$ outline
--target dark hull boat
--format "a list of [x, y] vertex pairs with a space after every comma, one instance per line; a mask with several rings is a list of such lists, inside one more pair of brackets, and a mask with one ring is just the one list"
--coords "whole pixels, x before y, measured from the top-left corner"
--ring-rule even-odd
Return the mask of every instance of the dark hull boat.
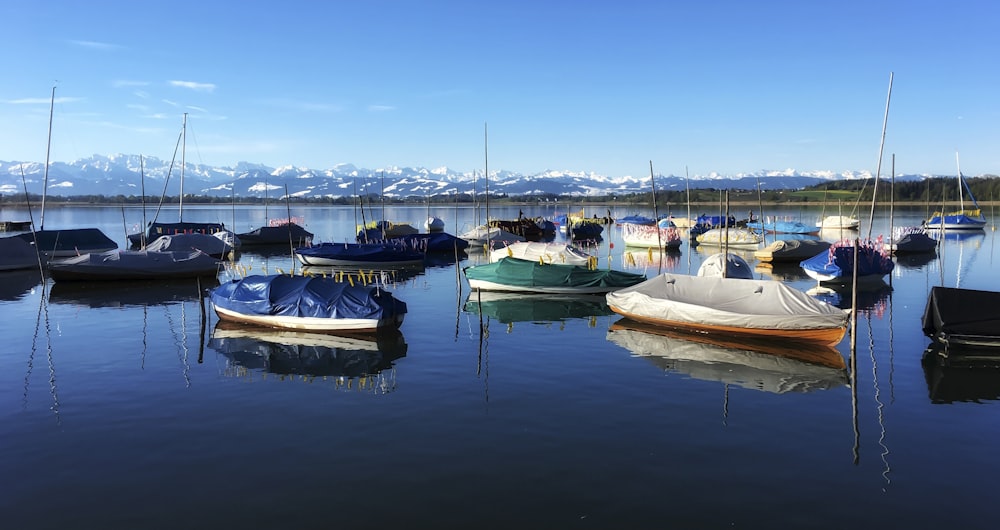
[[263, 226], [252, 231], [238, 234], [237, 235], [242, 245], [247, 246], [281, 245], [291, 245], [299, 247], [309, 245], [313, 237], [313, 233], [309, 232], [299, 225], [293, 222], [272, 226]]
[[206, 277], [213, 277], [217, 275], [220, 261], [200, 251], [175, 251], [113, 250], [99, 253], [89, 253], [78, 256], [49, 261], [47, 266], [51, 277], [56, 281], [108, 281], [155, 280]]
[[117, 249], [119, 245], [97, 228], [81, 228], [75, 229], [41, 230], [34, 232], [24, 233], [17, 236], [32, 245], [37, 245], [37, 251], [48, 259], [74, 256], [94, 252], [104, 252]]
[[422, 264], [424, 259], [424, 254], [419, 251], [393, 244], [331, 243], [324, 243], [312, 246], [294, 249], [295, 255], [302, 265], [323, 266], [406, 266]]

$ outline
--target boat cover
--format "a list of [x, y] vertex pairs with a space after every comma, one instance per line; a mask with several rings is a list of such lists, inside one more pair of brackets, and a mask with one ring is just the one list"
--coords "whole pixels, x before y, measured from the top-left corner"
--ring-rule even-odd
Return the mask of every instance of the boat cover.
[[616, 221], [620, 224], [655, 225], [657, 220], [638, 214], [634, 214], [618, 218]]
[[305, 257], [320, 260], [360, 262], [368, 262], [376, 264], [385, 264], [405, 262], [418, 262], [423, 260], [423, 253], [396, 244], [382, 243], [331, 243], [328, 242], [308, 247], [296, 248], [295, 253]]
[[210, 299], [214, 305], [235, 312], [246, 315], [299, 317], [391, 320], [406, 313], [407, 308], [405, 303], [395, 298], [391, 293], [375, 287], [339, 282], [332, 278], [282, 275], [255, 275], [223, 284], [212, 291]]
[[753, 279], [753, 273], [748, 263], [741, 257], [733, 253], [729, 253], [724, 257], [723, 253], [718, 253], [707, 256], [700, 266], [697, 273], [698, 276], [707, 276], [746, 279]]
[[47, 264], [50, 275], [55, 281], [78, 280], [138, 280], [184, 278], [193, 278], [201, 276], [216, 276], [220, 261], [198, 250], [178, 251], [110, 250], [112, 251], [89, 253], [73, 257], [51, 260]]
[[0, 271], [34, 268], [39, 269], [39, 257], [33, 246], [20, 237], [2, 237], [0, 240]]
[[82, 228], [78, 229], [42, 230], [19, 234], [13, 237], [19, 237], [31, 245], [37, 241], [39, 251], [65, 255], [78, 254], [94, 251], [103, 251], [117, 249], [118, 245], [97, 228]]
[[697, 379], [732, 384], [748, 389], [774, 393], [807, 392], [841, 387], [849, 384], [844, 359], [834, 348], [811, 346], [815, 351], [804, 351], [811, 347], [801, 345], [781, 351], [764, 347], [757, 349], [754, 345], [717, 343], [704, 336], [655, 331], [624, 319], [612, 325], [607, 334], [607, 340], [630, 351], [633, 355], [647, 359], [663, 369], [684, 374]]
[[232, 250], [232, 246], [228, 244], [222, 239], [211, 234], [195, 233], [182, 234], [164, 235], [151, 242], [147, 245], [146, 250], [155, 251], [189, 251], [196, 249], [212, 256], [222, 256]]
[[782, 239], [773, 242], [765, 247], [754, 252], [754, 256], [758, 259], [764, 261], [793, 261], [798, 262], [822, 253], [828, 250], [830, 246], [829, 242], [816, 239]]
[[456, 249], [461, 251], [466, 249], [470, 246], [468, 241], [442, 231], [436, 231], [438, 232], [409, 234], [392, 237], [385, 240], [370, 240], [369, 243], [381, 243], [397, 245], [409, 249], [416, 250], [422, 252], [454, 252]]
[[504, 258], [497, 262], [470, 267], [464, 269], [467, 278], [507, 285], [522, 287], [557, 287], [564, 288], [568, 287], [591, 288], [597, 287], [618, 288], [634, 285], [647, 279], [644, 275], [610, 269], [591, 269], [577, 265], [541, 264], [536, 261], [511, 258]]
[[[854, 249], [853, 245], [834, 244], [826, 251], [800, 262], [800, 266], [807, 271], [811, 271], [826, 276], [841, 278], [852, 278], [854, 268]], [[861, 243], [858, 248], [858, 262], [857, 273], [859, 277], [876, 275], [882, 277], [893, 270], [894, 264], [891, 258], [880, 248], [882, 244], [867, 244]]]
[[506, 257], [511, 257], [526, 260], [537, 261], [547, 263], [587, 266], [594, 257], [576, 248], [564, 243], [526, 242], [513, 242], [505, 246], [493, 250], [490, 254], [490, 262], [496, 262]]
[[273, 226], [262, 226], [252, 231], [246, 233], [238, 234], [238, 237], [243, 244], [250, 245], [265, 245], [288, 244], [304, 245], [311, 241], [313, 234], [294, 222]]
[[692, 276], [664, 273], [642, 283], [607, 294], [606, 299], [612, 310], [625, 315], [634, 315], [673, 322], [752, 329], [798, 330], [841, 328], [847, 326], [848, 312], [820, 301], [779, 281]]
[[922, 328], [925, 334], [932, 338], [945, 341], [974, 338], [978, 342], [1000, 346], [1000, 292], [976, 290], [936, 286], [931, 289], [922, 319]]

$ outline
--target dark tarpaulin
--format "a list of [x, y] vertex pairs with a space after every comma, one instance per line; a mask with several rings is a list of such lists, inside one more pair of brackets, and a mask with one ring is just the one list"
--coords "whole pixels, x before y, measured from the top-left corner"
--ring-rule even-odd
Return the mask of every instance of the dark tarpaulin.
[[944, 340], [964, 337], [991, 338], [1000, 347], [1000, 292], [985, 291], [935, 286], [931, 290], [922, 320], [922, 328], [925, 334], [932, 338]]

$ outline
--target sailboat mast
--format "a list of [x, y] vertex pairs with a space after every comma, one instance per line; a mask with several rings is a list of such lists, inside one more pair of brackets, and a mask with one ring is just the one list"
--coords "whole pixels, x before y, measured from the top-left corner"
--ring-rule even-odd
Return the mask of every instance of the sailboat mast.
[[882, 133], [880, 141], [879, 154], [874, 182], [872, 202], [869, 220], [868, 232], [867, 237], [871, 239], [872, 226], [874, 222], [874, 215], [877, 195], [878, 183], [880, 176], [880, 172], [883, 154], [883, 149], [890, 103], [893, 77], [893, 73], [890, 71], [889, 85], [883, 122]]
[[962, 178], [962, 174], [960, 169], [959, 154], [956, 150], [956, 163], [958, 175], [958, 179], [959, 205], [959, 211], [964, 212], [964, 208], [963, 191], [964, 184]]
[[488, 152], [488, 131], [487, 124], [484, 122], [484, 160], [485, 172], [484, 176], [485, 206], [485, 212], [486, 218], [485, 220], [487, 237], [490, 234], [489, 225], [490, 221], [489, 214], [489, 191]]
[[42, 197], [41, 205], [39, 230], [44, 230], [44, 221], [45, 207], [48, 184], [48, 176], [50, 160], [50, 154], [54, 105], [55, 86], [52, 87], [50, 106], [50, 113], [48, 127], [48, 134], [45, 165], [44, 170]]
[[183, 222], [183, 209], [184, 187], [186, 160], [186, 123], [187, 113], [183, 113], [182, 132], [182, 153], [181, 174], [180, 185], [179, 208], [179, 222]]

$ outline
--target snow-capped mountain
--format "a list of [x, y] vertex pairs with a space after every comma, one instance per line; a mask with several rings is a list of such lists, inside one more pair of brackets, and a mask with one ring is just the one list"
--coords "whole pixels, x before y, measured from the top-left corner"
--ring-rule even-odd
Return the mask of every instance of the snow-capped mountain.
[[[106, 196], [175, 196], [181, 194], [220, 197], [283, 197], [286, 189], [291, 197], [334, 198], [371, 194], [400, 198], [483, 193], [487, 188], [492, 195], [528, 196], [535, 195], [591, 196], [625, 195], [650, 191], [650, 176], [607, 176], [594, 173], [548, 170], [535, 174], [527, 175], [501, 170], [491, 171], [487, 182], [481, 171], [458, 172], [445, 167], [431, 169], [395, 167], [364, 169], [346, 163], [322, 170], [287, 166], [272, 168], [242, 161], [233, 167], [215, 167], [190, 163], [186, 164], [182, 186], [180, 166], [154, 157], [117, 154], [106, 156], [98, 155], [68, 163], [54, 162], [49, 166], [49, 196], [74, 196], [101, 195]], [[676, 176], [656, 176], [656, 190], [684, 190], [686, 185], [692, 188], [739, 189], [756, 190], [758, 183], [762, 189], [799, 189], [831, 180], [870, 178], [871, 172], [800, 172], [789, 169], [778, 171], [759, 171], [727, 176], [714, 173], [688, 178]], [[26, 186], [30, 193], [41, 194], [44, 178], [44, 164], [35, 162], [0, 162], [0, 195], [22, 194]], [[902, 178], [920, 179], [930, 175], [916, 175]]]

